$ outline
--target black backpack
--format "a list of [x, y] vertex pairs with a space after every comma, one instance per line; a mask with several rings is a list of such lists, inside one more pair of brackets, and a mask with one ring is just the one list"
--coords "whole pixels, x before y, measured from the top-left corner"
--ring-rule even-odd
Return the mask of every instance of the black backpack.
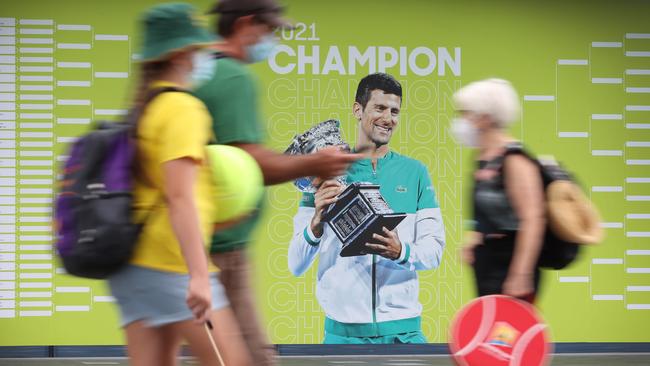
[[[577, 257], [583, 244], [595, 244], [603, 238], [598, 214], [574, 180], [571, 174], [554, 161], [537, 159], [527, 152], [520, 143], [511, 143], [506, 148], [504, 155], [499, 159], [490, 163], [497, 165], [500, 174], [490, 182], [478, 185], [484, 195], [491, 196], [491, 201], [503, 203], [496, 206], [495, 212], [488, 213], [489, 219], [495, 227], [507, 231], [511, 230], [517, 220], [513, 210], [510, 205], [503, 184], [503, 160], [510, 155], [520, 155], [524, 156], [536, 164], [539, 168], [544, 188], [547, 210], [547, 224], [542, 248], [538, 261], [538, 267], [553, 269], [563, 269], [573, 262]], [[588, 227], [568, 226], [561, 220], [567, 216], [560, 214], [555, 201], [559, 195], [564, 200], [562, 210], [572, 215], [582, 215], [591, 219]], [[591, 231], [591, 235], [585, 235], [584, 231]]]
[[97, 279], [103, 279], [114, 273], [129, 262], [143, 224], [134, 222], [133, 213], [133, 197], [132, 190], [135, 172], [133, 165], [136, 149], [137, 123], [146, 105], [162, 92], [181, 91], [172, 87], [153, 90], [147, 97], [143, 106], [130, 112], [123, 122], [98, 122], [95, 129], [82, 136], [71, 146], [69, 156], [64, 165], [58, 193], [55, 203], [55, 217], [57, 236], [55, 245], [57, 253], [67, 273], [76, 276]]

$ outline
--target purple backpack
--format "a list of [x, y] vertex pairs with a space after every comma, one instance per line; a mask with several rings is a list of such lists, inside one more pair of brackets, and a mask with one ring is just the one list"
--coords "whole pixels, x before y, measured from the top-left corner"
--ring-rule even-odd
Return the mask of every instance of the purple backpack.
[[[64, 166], [58, 194], [55, 203], [55, 219], [57, 235], [56, 250], [68, 274], [86, 278], [103, 279], [114, 273], [129, 262], [143, 224], [133, 222], [133, 200], [134, 162], [136, 150], [137, 122], [145, 106], [131, 112], [123, 123], [99, 122], [94, 130], [79, 138], [71, 147], [69, 157]], [[154, 89], [145, 101], [144, 106], [162, 92], [181, 90], [173, 88]]]

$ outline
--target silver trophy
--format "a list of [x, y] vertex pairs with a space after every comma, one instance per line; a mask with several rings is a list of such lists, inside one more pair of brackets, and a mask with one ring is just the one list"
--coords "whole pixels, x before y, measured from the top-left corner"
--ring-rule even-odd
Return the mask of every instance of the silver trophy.
[[[342, 138], [340, 128], [340, 121], [331, 119], [320, 123], [300, 135], [296, 135], [290, 145], [284, 153], [291, 155], [302, 155], [314, 153], [326, 147], [335, 146], [339, 146], [346, 151], [350, 151], [350, 147]], [[303, 177], [294, 181], [294, 185], [302, 192], [315, 193], [317, 188], [312, 184], [314, 177]], [[342, 176], [335, 179], [346, 186], [346, 177]]]
[[[379, 191], [380, 187], [374, 184], [359, 182], [348, 185], [346, 176], [342, 176], [335, 179], [347, 188], [338, 196], [339, 200], [327, 207], [322, 217], [323, 221], [329, 225], [343, 244], [339, 255], [345, 257], [376, 253], [372, 250], [366, 247], [364, 243], [373, 242], [372, 234], [376, 233], [383, 234], [382, 227], [392, 230], [407, 216], [403, 213], [395, 213], [389, 206]], [[330, 146], [339, 146], [350, 152], [350, 146], [341, 138], [340, 123], [336, 120], [328, 120], [317, 125], [300, 135], [296, 135], [284, 154], [297, 155], [309, 154]], [[314, 193], [318, 190], [313, 184], [313, 177], [306, 177], [294, 180], [294, 184], [301, 192]], [[368, 147], [362, 147], [357, 150], [366, 150]]]

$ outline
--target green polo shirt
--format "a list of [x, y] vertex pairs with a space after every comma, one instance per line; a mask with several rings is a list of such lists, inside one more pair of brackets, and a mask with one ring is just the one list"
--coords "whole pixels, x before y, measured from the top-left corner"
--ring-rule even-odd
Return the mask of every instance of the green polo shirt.
[[[256, 82], [245, 64], [235, 59], [228, 57], [219, 57], [216, 63], [216, 69], [214, 77], [195, 91], [195, 95], [204, 102], [213, 120], [212, 125], [218, 144], [246, 143], [261, 144], [263, 139], [264, 131], [259, 115], [258, 99]], [[248, 241], [260, 217], [261, 201], [258, 209], [250, 218], [234, 227], [220, 231], [213, 236], [211, 246], [211, 252], [224, 252], [242, 248]]]

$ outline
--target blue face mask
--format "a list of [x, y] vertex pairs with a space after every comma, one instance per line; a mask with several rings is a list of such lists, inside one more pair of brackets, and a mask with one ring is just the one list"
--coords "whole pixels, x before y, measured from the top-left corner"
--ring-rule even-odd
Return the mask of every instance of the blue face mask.
[[193, 69], [190, 77], [191, 81], [191, 85], [195, 88], [199, 87], [203, 83], [211, 79], [215, 72], [216, 66], [216, 60], [213, 55], [211, 51], [207, 50], [201, 50], [194, 53], [193, 58]]
[[273, 49], [277, 46], [279, 42], [274, 34], [267, 34], [260, 39], [256, 44], [246, 47], [246, 61], [249, 63], [255, 63], [263, 61], [269, 58], [271, 54]]

